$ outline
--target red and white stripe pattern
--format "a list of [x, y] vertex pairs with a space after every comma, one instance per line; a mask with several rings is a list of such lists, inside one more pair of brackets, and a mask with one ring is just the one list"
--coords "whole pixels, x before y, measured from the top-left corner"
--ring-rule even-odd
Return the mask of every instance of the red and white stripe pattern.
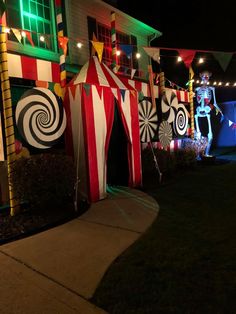
[[[122, 77], [121, 80], [127, 84], [131, 85], [131, 86], [139, 92], [142, 92], [145, 97], [151, 97], [149, 84], [144, 82], [133, 80], [126, 78]], [[178, 101], [186, 103], [189, 103], [189, 92], [180, 90], [170, 89], [176, 94]], [[155, 98], [159, 98], [160, 97], [159, 86], [155, 85], [154, 86], [154, 96]]]
[[81, 83], [93, 84], [95, 85], [104, 86], [112, 88], [124, 89], [135, 90], [130, 85], [126, 83], [121, 81], [116, 74], [107, 67], [104, 63], [100, 63], [97, 57], [95, 56], [94, 56], [83, 66], [79, 73], [72, 81], [69, 85], [73, 84], [74, 85]]
[[59, 64], [44, 60], [37, 59], [26, 56], [8, 53], [8, 67], [9, 77], [21, 78], [41, 81], [52, 82], [56, 83], [60, 82], [60, 71]]
[[[90, 201], [94, 202], [105, 197], [106, 193], [107, 167], [106, 163], [114, 116], [115, 103], [114, 96], [117, 100], [119, 113], [121, 113], [122, 121], [127, 138], [129, 171], [129, 185], [132, 187], [141, 185], [141, 163], [138, 107], [137, 92], [131, 87], [120, 81], [118, 77], [94, 56], [81, 70], [79, 74], [70, 82], [64, 103], [67, 114], [67, 146], [69, 152], [71, 147], [68, 143], [72, 138], [74, 155], [78, 162], [80, 178], [81, 183], [86, 181], [88, 187], [88, 196]], [[81, 162], [81, 155], [86, 153], [85, 162]], [[77, 129], [83, 124], [83, 129]], [[86, 180], [81, 179], [86, 177]]]

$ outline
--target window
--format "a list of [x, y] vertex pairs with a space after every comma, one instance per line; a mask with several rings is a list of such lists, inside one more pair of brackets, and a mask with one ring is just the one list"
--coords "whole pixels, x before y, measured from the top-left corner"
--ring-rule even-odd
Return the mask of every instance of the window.
[[[111, 34], [111, 29], [101, 24], [97, 24], [98, 38], [99, 41], [104, 43], [103, 57], [103, 61], [108, 64], [111, 64], [112, 60], [112, 55]], [[125, 68], [127, 68], [131, 69], [132, 67], [132, 57], [128, 58], [123, 51], [120, 56], [118, 58], [118, 63], [121, 67], [119, 71], [124, 72]], [[119, 32], [116, 31], [117, 47], [119, 50], [119, 44], [122, 44], [127, 45], [131, 44], [130, 37], [129, 35]]]
[[[36, 47], [44, 48], [50, 50], [55, 50], [56, 46], [54, 43], [54, 22], [53, 17], [54, 8], [52, 0], [6, 0], [7, 12], [7, 23], [8, 27], [17, 29], [30, 31], [33, 42]], [[24, 44], [30, 44], [26, 38], [22, 38], [22, 43], [24, 39]], [[8, 39], [16, 41], [12, 33]], [[42, 34], [46, 40], [44, 42], [39, 39]]]

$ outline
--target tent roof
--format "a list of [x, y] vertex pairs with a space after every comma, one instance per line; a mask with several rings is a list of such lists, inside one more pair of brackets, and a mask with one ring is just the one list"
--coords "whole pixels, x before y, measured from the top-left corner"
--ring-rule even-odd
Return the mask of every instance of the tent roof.
[[125, 89], [134, 90], [134, 88], [127, 83], [121, 81], [117, 75], [107, 67], [104, 63], [100, 63], [97, 57], [93, 56], [81, 69], [79, 73], [75, 76], [69, 84], [69, 86], [84, 83], [114, 88]]

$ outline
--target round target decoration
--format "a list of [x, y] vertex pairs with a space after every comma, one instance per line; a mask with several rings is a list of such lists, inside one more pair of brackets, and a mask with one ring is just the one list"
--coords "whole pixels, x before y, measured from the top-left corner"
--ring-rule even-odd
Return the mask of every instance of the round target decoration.
[[174, 121], [175, 117], [178, 107], [178, 100], [176, 94], [172, 91], [167, 89], [163, 95], [161, 101], [161, 107], [163, 115], [164, 121], [165, 119], [168, 123], [172, 123]]
[[184, 105], [180, 104], [179, 104], [177, 113], [176, 114], [175, 121], [174, 119], [173, 126], [174, 132], [177, 136], [181, 136], [185, 135], [186, 131], [187, 131], [188, 123], [188, 113]]
[[64, 132], [66, 125], [66, 115], [63, 107], [61, 98], [57, 97], [53, 92], [46, 88], [37, 87], [26, 91], [21, 97], [17, 104], [15, 113], [16, 123], [20, 133], [27, 143], [34, 147], [41, 149], [46, 149], [51, 147], [56, 144], [61, 136]]
[[151, 102], [147, 100], [144, 100], [139, 103], [139, 116], [140, 136], [140, 140], [145, 143], [150, 142], [150, 141], [154, 136], [157, 129], [157, 123], [158, 119], [156, 111]]
[[169, 146], [173, 136], [172, 133], [172, 128], [170, 124], [166, 121], [162, 121], [159, 127], [158, 133], [159, 139], [160, 142], [163, 148], [165, 149]]

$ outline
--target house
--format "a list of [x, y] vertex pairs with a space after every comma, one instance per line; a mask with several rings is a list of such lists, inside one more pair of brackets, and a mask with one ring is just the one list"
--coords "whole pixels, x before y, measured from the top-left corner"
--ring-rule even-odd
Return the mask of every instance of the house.
[[[39, 151], [37, 147], [33, 149], [17, 129], [14, 115], [17, 104], [24, 93], [35, 87], [45, 87], [60, 94], [58, 86], [62, 83], [62, 72], [65, 80], [69, 81], [90, 58], [92, 47], [91, 40], [104, 43], [103, 60], [109, 67], [112, 60], [111, 37], [111, 12], [115, 12], [115, 25], [117, 46], [121, 52], [118, 63], [120, 74], [128, 74], [128, 78], [133, 72], [134, 78], [147, 79], [147, 67], [150, 58], [142, 51], [142, 46], [149, 46], [151, 41], [162, 33], [131, 17], [110, 5], [100, 0], [71, 0], [67, 1], [53, 0], [44, 1], [40, 0], [17, 0], [5, 0], [6, 10], [2, 17], [2, 24], [6, 25], [8, 30], [7, 48], [8, 70], [10, 85], [13, 116], [12, 122], [15, 130], [15, 138], [20, 144], [18, 148], [23, 148], [30, 152], [35, 153]], [[3, 139], [0, 143], [1, 158], [0, 163], [1, 171], [0, 186], [5, 187], [7, 183], [6, 176], [2, 176], [3, 168], [6, 173], [6, 148], [4, 154], [1, 146], [6, 147], [3, 108], [2, 102], [0, 108], [1, 119], [0, 132]], [[8, 201], [5, 191], [0, 199], [3, 203]], [[68, 41], [59, 42], [58, 36]], [[137, 59], [137, 52], [141, 53], [141, 58]], [[63, 62], [62, 49], [66, 57]], [[64, 49], [67, 44], [69, 50]], [[77, 46], [80, 42], [83, 46]], [[127, 47], [131, 47], [128, 52]]]

